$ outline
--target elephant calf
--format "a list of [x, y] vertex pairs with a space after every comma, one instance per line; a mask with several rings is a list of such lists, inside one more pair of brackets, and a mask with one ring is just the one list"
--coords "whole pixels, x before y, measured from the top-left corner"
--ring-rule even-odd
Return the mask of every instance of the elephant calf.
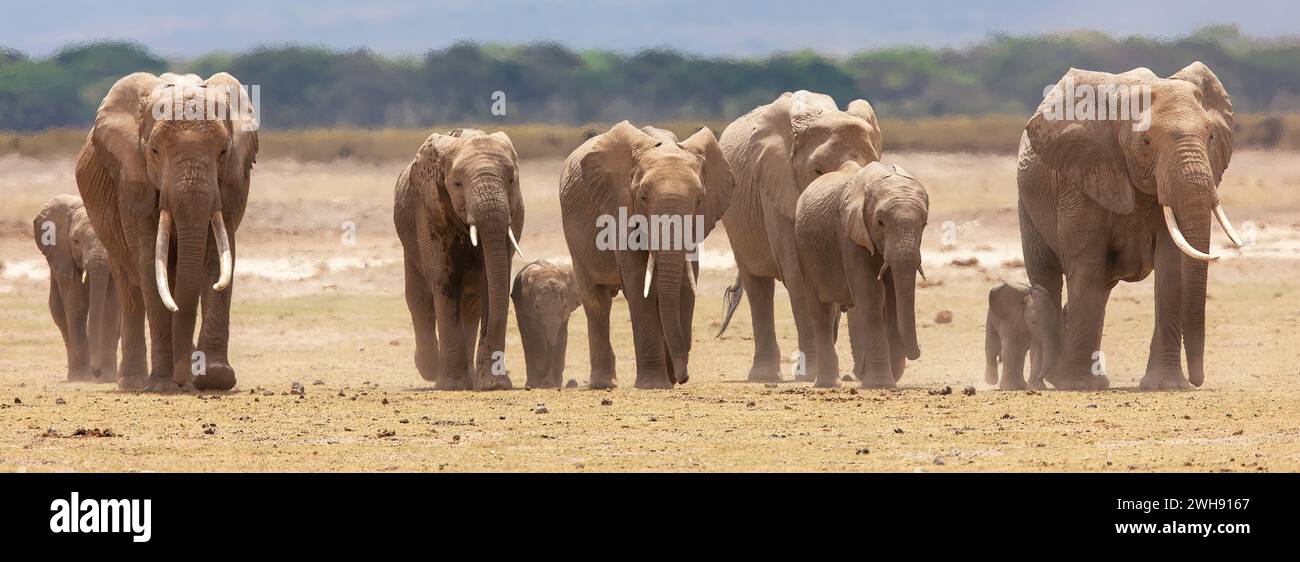
[[544, 260], [537, 260], [527, 265], [517, 274], [513, 283], [511, 295], [522, 340], [527, 371], [526, 385], [530, 388], [558, 388], [562, 385], [567, 344], [567, 329], [570, 316], [579, 304], [575, 279], [571, 265], [556, 265]]
[[[1023, 390], [1029, 387], [1040, 389], [1046, 388], [1043, 381], [1046, 371], [1055, 361], [1064, 338], [1064, 310], [1058, 314], [1047, 290], [1040, 286], [1029, 287], [1022, 284], [1005, 282], [989, 291], [989, 307], [986, 323], [986, 360], [985, 383], [998, 385], [1001, 390]], [[1027, 351], [1030, 358], [1030, 379], [1027, 386], [1023, 372], [1023, 362]], [[997, 365], [1000, 361], [1003, 366], [1000, 382]]]
[[798, 264], [808, 290], [806, 306], [812, 313], [816, 349], [815, 380], [818, 387], [838, 386], [838, 360], [834, 347], [840, 310], [848, 310], [856, 375], [864, 387], [894, 387], [902, 374], [906, 359], [916, 360], [920, 356], [915, 327], [915, 277], [921, 270], [920, 240], [928, 218], [928, 195], [921, 183], [901, 167], [872, 162], [862, 168], [851, 163], [812, 182], [796, 202], [795, 229]]
[[57, 195], [45, 204], [33, 222], [35, 242], [50, 266], [50, 285], [49, 306], [51, 314], [62, 335], [66, 347], [68, 381], [114, 382], [117, 378], [117, 350], [120, 332], [120, 313], [107, 251], [95, 233], [80, 197], [72, 195]]

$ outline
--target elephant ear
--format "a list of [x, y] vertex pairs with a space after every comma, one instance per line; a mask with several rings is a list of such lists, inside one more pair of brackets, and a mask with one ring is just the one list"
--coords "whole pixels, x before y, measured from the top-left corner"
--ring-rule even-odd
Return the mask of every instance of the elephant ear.
[[122, 199], [135, 202], [150, 202], [150, 208], [133, 209], [141, 214], [154, 214], [154, 194], [147, 173], [143, 143], [151, 134], [152, 112], [148, 102], [154, 90], [167, 84], [152, 74], [140, 72], [129, 75], [117, 81], [108, 92], [98, 109], [88, 141], [89, 149], [78, 166], [79, 186], [83, 200], [87, 203], [97, 224], [115, 224], [93, 215], [115, 209], [114, 193], [119, 189], [130, 192]]
[[681, 147], [694, 153], [703, 159], [703, 169], [702, 178], [705, 191], [705, 197], [703, 213], [705, 218], [705, 231], [702, 236], [707, 236], [714, 228], [728, 208], [735, 181], [732, 171], [722, 152], [720, 144], [712, 131], [707, 126], [702, 128], [680, 144]]
[[857, 99], [849, 103], [847, 113], [860, 117], [869, 124], [868, 137], [872, 146], [875, 150], [877, 159], [883, 154], [883, 135], [875, 112], [871, 105], [865, 100]]
[[[451, 136], [435, 133], [430, 135], [418, 150], [411, 164], [408, 182], [417, 191], [422, 194], [421, 201], [431, 201], [431, 196], [440, 198], [444, 204], [450, 205], [450, 195], [443, 185], [451, 154], [463, 142], [456, 130]], [[437, 193], [427, 193], [431, 189]]]
[[1215, 74], [1203, 63], [1196, 61], [1174, 74], [1169, 78], [1189, 82], [1197, 86], [1200, 92], [1199, 101], [1206, 112], [1210, 115], [1212, 130], [1214, 138], [1209, 147], [1212, 168], [1216, 185], [1221, 181], [1222, 175], [1229, 165], [1233, 149], [1232, 138], [1234, 119], [1230, 97]]
[[845, 196], [845, 206], [841, 216], [841, 227], [850, 239], [874, 255], [876, 251], [869, 225], [875, 196], [872, 186], [875, 182], [891, 173], [887, 167], [877, 161], [870, 163], [856, 172], [850, 179]]
[[209, 77], [203, 84], [210, 89], [216, 88], [227, 104], [227, 125], [231, 138], [231, 144], [221, 178], [220, 188], [224, 206], [230, 208], [232, 228], [237, 228], [246, 202], [252, 168], [259, 148], [258, 131], [260, 121], [252, 100], [239, 81], [233, 75], [223, 72]]
[[[1091, 88], [1092, 93], [1102, 86], [1125, 88], [1138, 82], [1134, 76], [1087, 71], [1072, 68], [1045, 97], [1026, 126], [1026, 133], [1032, 148], [1049, 167], [1060, 173], [1100, 205], [1116, 213], [1128, 214], [1133, 212], [1135, 187], [1129, 176], [1127, 161], [1120, 145], [1118, 125], [1129, 126], [1129, 122], [1113, 119], [1071, 119], [1075, 112], [1065, 107], [1088, 98], [1071, 98], [1080, 87]], [[1096, 105], [1096, 95], [1091, 98]]]
[[587, 191], [599, 197], [613, 197], [617, 199], [629, 193], [634, 163], [644, 151], [660, 145], [663, 141], [645, 133], [632, 125], [626, 120], [615, 125], [608, 131], [591, 139], [586, 153], [582, 155], [578, 164]]
[[[56, 196], [44, 205], [33, 221], [35, 243], [49, 264], [52, 278], [73, 279], [77, 276], [74, 254], [71, 223], [73, 211], [68, 205], [67, 196]], [[53, 227], [46, 227], [47, 222]], [[47, 228], [53, 228], [51, 233]]]

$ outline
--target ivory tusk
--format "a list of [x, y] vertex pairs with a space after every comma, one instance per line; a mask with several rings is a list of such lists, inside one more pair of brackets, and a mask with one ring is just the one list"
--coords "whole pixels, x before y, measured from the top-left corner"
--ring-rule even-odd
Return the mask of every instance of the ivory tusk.
[[526, 261], [527, 259], [523, 254], [516, 239], [512, 229], [508, 225], [507, 229], [507, 233], [511, 244], [521, 259]]
[[212, 216], [211, 225], [219, 254], [220, 264], [220, 272], [218, 281], [213, 285], [213, 289], [217, 291], [225, 290], [230, 284], [233, 274], [233, 257], [227, 231], [224, 224], [224, 220], [221, 210], [215, 210]]
[[655, 260], [654, 253], [650, 252], [646, 267], [643, 290], [643, 298], [648, 298], [652, 281], [652, 276], [655, 265]]
[[889, 268], [889, 264], [886, 260], [882, 265], [882, 266], [878, 274], [877, 279], [879, 281], [883, 279], [883, 277]]
[[697, 282], [695, 269], [688, 261], [686, 264], [686, 274], [691, 292], [694, 296], [698, 294]]
[[177, 312], [178, 308], [171, 294], [167, 276], [167, 267], [172, 220], [167, 210], [160, 210], [159, 223], [155, 247], [155, 277], [158, 293], [165, 307], [172, 312]]
[[924, 271], [923, 266], [918, 263], [918, 265], [917, 270], [921, 277], [923, 281], [927, 282], [928, 284], [928, 279], [927, 279]]
[[83, 270], [83, 274], [81, 280], [82, 284], [86, 284], [88, 281], [88, 270]]
[[1173, 210], [1167, 206], [1162, 206], [1164, 216], [1167, 229], [1174, 243], [1183, 253], [1192, 258], [1203, 261], [1217, 261], [1219, 256], [1204, 253], [1196, 249], [1186, 240], [1178, 226]]
[[475, 225], [471, 224], [469, 227], [469, 233], [470, 239], [472, 246], [477, 247], [478, 243], [477, 230]]
[[1221, 205], [1215, 205], [1213, 212], [1218, 222], [1234, 245], [1239, 248], [1245, 246], [1226, 215], [1226, 213]]

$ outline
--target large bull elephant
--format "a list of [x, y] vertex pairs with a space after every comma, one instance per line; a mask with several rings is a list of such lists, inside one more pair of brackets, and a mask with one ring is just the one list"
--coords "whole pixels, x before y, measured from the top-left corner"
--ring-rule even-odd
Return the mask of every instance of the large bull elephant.
[[[1071, 69], [1045, 99], [1027, 125], [1019, 148], [1019, 210], [1024, 258], [1031, 283], [1045, 288], [1059, 307], [1064, 276], [1069, 302], [1064, 350], [1045, 378], [1058, 389], [1101, 389], [1110, 385], [1102, 370], [1101, 338], [1109, 292], [1118, 281], [1140, 281], [1155, 271], [1155, 326], [1142, 389], [1175, 389], [1201, 385], [1204, 379], [1205, 315], [1208, 263], [1218, 258], [1210, 253], [1212, 215], [1234, 243], [1240, 243], [1219, 202], [1218, 185], [1232, 155], [1233, 114], [1229, 95], [1212, 71], [1198, 61], [1164, 79], [1143, 67], [1118, 75]], [[1139, 112], [1113, 111], [1123, 105], [1108, 101], [1116, 92], [1138, 97]], [[1185, 348], [1189, 376], [1183, 376], [1180, 352]]]
[[815, 379], [817, 387], [833, 387], [839, 385], [838, 362], [834, 344], [841, 309], [847, 309], [854, 356], [854, 372], [863, 387], [893, 388], [903, 372], [904, 356], [920, 353], [915, 336], [915, 278], [921, 270], [921, 238], [928, 219], [929, 196], [920, 182], [899, 166], [873, 162], [861, 168], [851, 165], [813, 181], [799, 198], [796, 210], [796, 237], [799, 267], [809, 299], [806, 306], [813, 323], [816, 347]]
[[517, 154], [508, 136], [502, 132], [488, 134], [478, 130], [467, 129], [429, 136], [396, 181], [394, 223], [404, 250], [406, 297], [416, 336], [415, 364], [420, 375], [441, 390], [488, 390], [512, 388], [505, 367], [505, 335], [510, 284], [510, 264], [523, 228], [524, 212], [520, 190]]
[[[89, 217], [110, 255], [122, 310], [122, 356], [119, 386], [126, 389], [164, 390], [182, 388], [228, 390], [236, 384], [235, 370], [227, 359], [236, 232], [243, 218], [258, 142], [252, 105], [238, 80], [223, 72], [204, 80], [192, 75], [134, 73], [116, 82], [103, 100], [76, 166], [76, 179]], [[204, 316], [195, 354], [194, 332], [200, 300]], [[145, 320], [148, 316], [151, 364], [146, 366]]]
[[[673, 133], [651, 127], [639, 129], [625, 121], [583, 143], [566, 160], [559, 185], [564, 230], [587, 320], [591, 365], [590, 386], [609, 389], [615, 382], [615, 360], [610, 340], [609, 327], [612, 299], [621, 289], [625, 292], [630, 311], [636, 354], [636, 388], [667, 388], [688, 381], [688, 363], [698, 261], [688, 260], [688, 245], [704, 239], [725, 212], [734, 179], [713, 133], [705, 127], [680, 143]], [[616, 239], [636, 240], [634, 217], [677, 224], [677, 234], [662, 233], [655, 244], [618, 244]], [[701, 224], [695, 217], [702, 217], [702, 231], [692, 231], [688, 242], [683, 229]], [[632, 217], [618, 225], [613, 217]]]
[[45, 257], [50, 267], [50, 285], [49, 306], [51, 314], [63, 337], [67, 354], [67, 376], [69, 381], [115, 382], [117, 378], [117, 351], [120, 323], [119, 308], [107, 251], [96, 235], [79, 197], [65, 194], [55, 196], [45, 204], [33, 222], [36, 245]]
[[719, 142], [736, 178], [736, 187], [729, 210], [723, 218], [738, 268], [738, 278], [724, 297], [725, 317], [719, 335], [725, 330], [743, 292], [748, 294], [754, 334], [755, 353], [748, 377], [750, 381], [779, 381], [781, 356], [776, 337], [773, 307], [775, 280], [780, 279], [788, 290], [798, 334], [799, 346], [807, 365], [817, 365], [812, 319], [807, 307], [807, 290], [799, 273], [794, 231], [796, 198], [816, 178], [851, 164], [861, 167], [880, 158], [883, 138], [874, 111], [865, 100], [853, 100], [843, 112], [830, 96], [804, 91], [783, 94], [772, 103], [757, 108], [734, 121], [723, 131]]

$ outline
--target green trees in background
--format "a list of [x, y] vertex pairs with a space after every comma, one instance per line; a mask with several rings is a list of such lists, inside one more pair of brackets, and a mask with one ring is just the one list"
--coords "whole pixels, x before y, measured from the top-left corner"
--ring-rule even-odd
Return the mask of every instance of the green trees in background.
[[[372, 127], [420, 127], [436, 124], [484, 122], [577, 124], [628, 119], [645, 122], [730, 119], [788, 90], [804, 88], [826, 92], [840, 100], [862, 97], [870, 100], [881, 115], [896, 118], [930, 116], [997, 114], [1027, 115], [1041, 99], [1044, 87], [1053, 84], [1070, 66], [1117, 72], [1144, 65], [1165, 76], [1197, 59], [1209, 64], [1226, 85], [1239, 112], [1300, 111], [1300, 40], [1269, 40], [1244, 37], [1232, 26], [1213, 26], [1179, 38], [1114, 37], [1092, 32], [1036, 36], [996, 36], [962, 49], [899, 47], [863, 51], [843, 58], [802, 51], [749, 59], [709, 58], [656, 49], [627, 54], [599, 50], [575, 51], [554, 43], [511, 45], [460, 43], [416, 57], [387, 57], [363, 49], [344, 52], [309, 46], [258, 47], [243, 53], [215, 53], [188, 61], [162, 59], [139, 45], [117, 42], [82, 44], [65, 48], [47, 59], [33, 59], [20, 52], [0, 48], [0, 129], [24, 131], [88, 125], [103, 95], [117, 77], [136, 70], [194, 72], [204, 76], [224, 69], [248, 84], [260, 84], [263, 125], [274, 128], [349, 126]], [[507, 115], [491, 115], [492, 92], [506, 93]]]

